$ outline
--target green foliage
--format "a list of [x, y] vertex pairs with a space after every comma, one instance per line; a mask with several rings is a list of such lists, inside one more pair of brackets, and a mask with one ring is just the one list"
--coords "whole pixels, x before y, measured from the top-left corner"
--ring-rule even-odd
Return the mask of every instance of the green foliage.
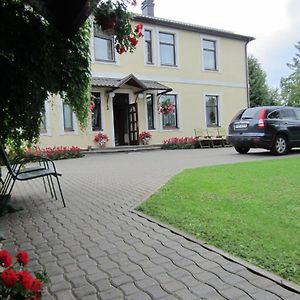
[[300, 175], [299, 169], [300, 157], [276, 160], [245, 163], [208, 167], [186, 170], [174, 177], [158, 192], [137, 208], [143, 212], [187, 232], [208, 243], [240, 257], [288, 279], [300, 282], [300, 254], [298, 250], [300, 242], [300, 202], [299, 197], [300, 189], [299, 185]]
[[264, 105], [270, 105], [272, 101], [271, 100], [268, 91], [268, 87], [266, 81], [266, 74], [264, 70], [262, 69], [260, 64], [256, 58], [252, 56], [249, 56], [248, 59], [249, 81], [250, 90], [249, 88], [250, 98], [250, 105], [251, 107]]
[[300, 107], [300, 40], [295, 46], [298, 52], [293, 59], [293, 61], [294, 62], [286, 64], [293, 70], [292, 74], [285, 78], [281, 78], [281, 90], [282, 96], [284, 100], [287, 105], [296, 106]]
[[72, 38], [65, 38], [22, 0], [3, 0], [0, 4], [0, 67], [2, 75], [0, 79], [0, 87], [1, 91], [0, 98], [1, 105], [0, 116], [1, 123], [0, 130], [0, 142], [5, 143], [10, 140], [14, 148], [20, 147], [24, 141], [34, 142], [39, 135], [39, 130], [44, 109], [44, 102], [49, 95], [59, 93], [75, 112], [81, 125], [84, 127], [88, 116], [90, 100], [90, 58], [89, 51], [90, 27], [87, 22]]

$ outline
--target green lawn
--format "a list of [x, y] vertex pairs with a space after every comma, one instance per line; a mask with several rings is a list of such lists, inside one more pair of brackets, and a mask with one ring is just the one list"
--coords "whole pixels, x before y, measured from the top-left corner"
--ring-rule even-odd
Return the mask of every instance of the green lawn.
[[276, 273], [285, 278], [300, 283], [300, 157], [275, 160], [224, 165], [186, 170], [173, 178], [157, 193], [137, 208], [139, 210], [162, 221], [187, 232], [225, 251], [238, 256], [269, 271]]

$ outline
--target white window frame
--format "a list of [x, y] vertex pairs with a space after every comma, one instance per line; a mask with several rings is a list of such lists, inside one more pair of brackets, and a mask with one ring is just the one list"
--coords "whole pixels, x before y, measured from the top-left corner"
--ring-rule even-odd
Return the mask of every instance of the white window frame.
[[[177, 31], [172, 30], [163, 28], [157, 28], [156, 35], [156, 40], [157, 56], [158, 65], [163, 68], [167, 68], [176, 69], [180, 68], [179, 53], [179, 32]], [[160, 47], [160, 41], [159, 34], [162, 33], [170, 34], [174, 35], [175, 56], [175, 65], [169, 65], [161, 64]]]
[[[169, 93], [164, 94], [165, 96], [172, 95], [176, 95], [177, 105], [176, 104], [177, 112], [177, 128], [168, 129], [164, 129], [163, 127], [163, 123], [162, 116], [163, 115], [159, 114], [160, 125], [159, 130], [161, 132], [176, 132], [181, 131], [183, 130], [181, 122], [181, 97], [180, 93], [173, 90]], [[158, 101], [157, 102], [158, 104]]]
[[120, 56], [115, 49], [114, 40], [112, 41], [113, 43], [112, 44], [114, 60], [100, 60], [95, 58], [96, 54], [95, 37], [106, 38], [109, 38], [109, 36], [108, 36], [103, 33], [102, 34], [100, 29], [99, 29], [96, 36], [95, 36], [95, 32], [94, 25], [95, 27], [94, 23], [92, 26], [92, 30], [90, 46], [91, 54], [91, 62], [94, 64], [102, 64], [115, 65], [119, 65], [120, 63]]
[[61, 113], [59, 114], [61, 115], [60, 122], [61, 123], [60, 128], [60, 135], [78, 135], [78, 122], [76, 116], [74, 112], [72, 112], [73, 124], [73, 131], [65, 131], [64, 128], [64, 120], [63, 103], [63, 99], [60, 98], [59, 104], [59, 108]]
[[50, 136], [52, 135], [51, 128], [51, 119], [50, 108], [51, 110], [50, 103], [51, 99], [46, 99], [44, 103], [45, 114], [45, 118], [46, 124], [45, 123], [46, 130], [45, 132], [41, 132], [40, 135], [43, 136]]
[[[146, 127], [148, 131], [157, 131], [158, 125], [157, 127], [158, 122], [157, 117], [158, 113], [157, 112], [157, 100], [158, 98], [156, 94], [154, 93], [145, 92], [143, 97], [145, 102], [145, 121], [146, 119], [145, 129]], [[153, 115], [154, 129], [149, 129], [148, 124], [148, 110], [146, 96], [148, 94], [152, 94], [153, 96]]]
[[203, 104], [204, 122], [204, 128], [210, 128], [212, 127], [207, 125], [206, 110], [206, 97], [211, 96], [218, 97], [218, 108], [217, 106], [218, 112], [218, 124], [215, 126], [213, 127], [222, 127], [223, 119], [222, 99], [222, 97], [221, 93], [216, 93], [207, 92], [203, 93]]
[[[106, 106], [105, 105], [106, 101], [105, 100], [105, 93], [102, 91], [92, 90], [92, 93], [100, 93], [101, 105], [101, 113], [102, 131], [105, 132], [105, 115], [104, 111]], [[98, 130], [94, 131], [92, 127], [92, 120], [91, 118], [90, 125], [90, 133], [94, 133], [99, 131]]]
[[147, 61], [146, 50], [146, 44], [145, 40], [143, 41], [144, 51], [144, 62], [145, 66], [153, 66], [157, 65], [156, 60], [155, 42], [156, 38], [156, 33], [154, 29], [155, 28], [149, 27], [145, 27], [144, 30], [144, 35], [146, 30], [151, 32], [151, 43], [152, 59], [152, 63], [150, 63]]
[[[202, 61], [202, 71], [207, 72], [214, 72], [212, 73], [220, 72], [220, 54], [219, 56], [220, 50], [220, 39], [217, 37], [205, 35], [201, 35], [201, 43]], [[216, 52], [216, 69], [205, 69], [204, 59], [204, 40], [207, 40], [215, 42]]]

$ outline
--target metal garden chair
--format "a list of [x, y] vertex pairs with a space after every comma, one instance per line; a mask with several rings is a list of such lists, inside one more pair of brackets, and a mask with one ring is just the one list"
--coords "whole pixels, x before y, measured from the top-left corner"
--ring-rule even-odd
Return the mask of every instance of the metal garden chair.
[[207, 136], [207, 133], [201, 128], [195, 128], [194, 130], [195, 136], [199, 142], [200, 148], [208, 148], [212, 147], [212, 143], [211, 138]]
[[[53, 161], [45, 157], [39, 156], [34, 156], [26, 158], [22, 158], [18, 157], [11, 163], [2, 145], [0, 143], [0, 156], [6, 167], [8, 172], [3, 182], [3, 184], [0, 190], [0, 197], [2, 198], [5, 196], [10, 196], [12, 190], [16, 181], [26, 181], [39, 178], [42, 178], [45, 190], [47, 193], [46, 181], [47, 181], [51, 196], [57, 200], [57, 196], [53, 180], [53, 176], [56, 179], [62, 201], [65, 208], [66, 206], [61, 187], [59, 180], [61, 174], [56, 171], [55, 165]], [[37, 162], [37, 165], [26, 168], [25, 165], [29, 162]]]

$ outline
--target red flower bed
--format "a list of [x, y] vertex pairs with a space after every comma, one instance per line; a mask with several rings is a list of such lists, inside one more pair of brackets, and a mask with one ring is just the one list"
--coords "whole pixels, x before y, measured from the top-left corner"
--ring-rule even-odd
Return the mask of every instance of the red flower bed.
[[61, 146], [59, 147], [54, 147], [38, 148], [40, 147], [31, 148], [27, 149], [25, 153], [26, 156], [44, 156], [53, 160], [63, 159], [74, 158], [82, 157], [83, 155], [80, 150], [80, 148], [76, 146], [66, 147]]
[[174, 137], [167, 139], [163, 140], [163, 143], [162, 148], [165, 149], [186, 149], [197, 148], [198, 146], [198, 141], [196, 137]]

